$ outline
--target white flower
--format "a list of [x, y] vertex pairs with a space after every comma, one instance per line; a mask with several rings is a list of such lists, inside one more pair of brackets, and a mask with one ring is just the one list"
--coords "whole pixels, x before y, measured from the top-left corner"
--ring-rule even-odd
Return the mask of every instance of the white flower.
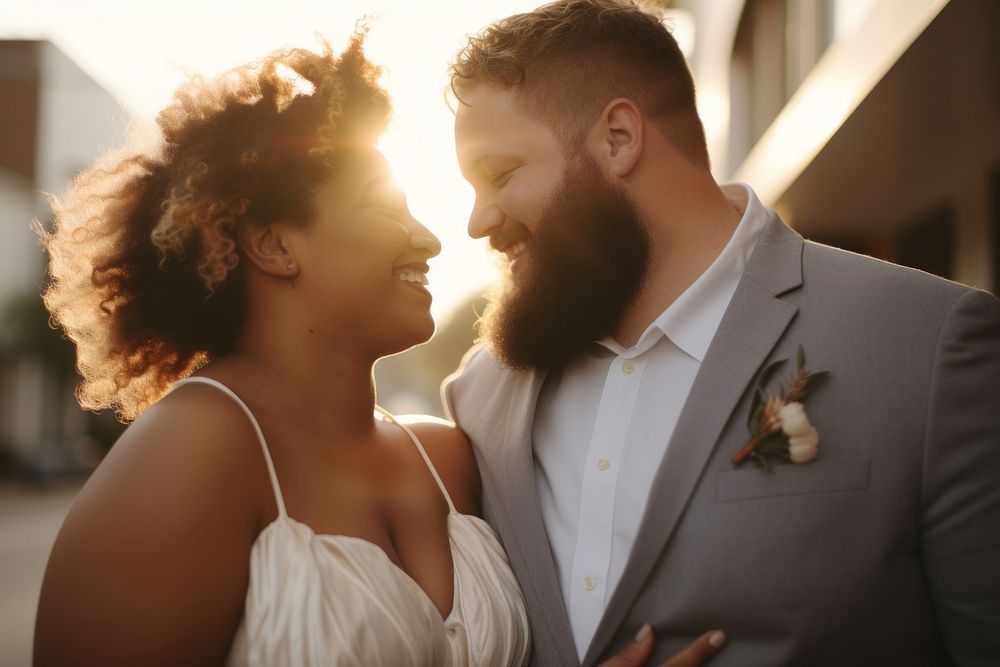
[[799, 436], [807, 433], [812, 427], [805, 412], [803, 405], [799, 402], [793, 402], [784, 406], [780, 409], [778, 414], [782, 430], [787, 436], [792, 437]]
[[815, 459], [818, 455], [819, 436], [815, 428], [810, 426], [805, 433], [789, 437], [789, 452], [792, 463], [806, 463]]

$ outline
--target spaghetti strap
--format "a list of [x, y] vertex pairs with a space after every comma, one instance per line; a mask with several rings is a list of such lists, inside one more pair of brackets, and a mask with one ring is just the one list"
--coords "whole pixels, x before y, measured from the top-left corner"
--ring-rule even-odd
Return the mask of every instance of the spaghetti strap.
[[447, 502], [449, 509], [449, 513], [457, 513], [456, 508], [446, 488], [430, 458], [416, 434], [406, 425], [400, 422], [390, 413], [376, 404], [375, 408], [378, 413], [394, 424], [398, 426], [406, 433], [417, 449], [431, 473]]
[[282, 518], [287, 516], [285, 505], [274, 465], [263, 433], [255, 417], [250, 409], [242, 399], [226, 385], [216, 380], [200, 376], [191, 376], [175, 383], [171, 389], [172, 391], [182, 384], [189, 383], [199, 383], [213, 386], [229, 396], [247, 415], [254, 429], [262, 449], [268, 470], [279, 514]]

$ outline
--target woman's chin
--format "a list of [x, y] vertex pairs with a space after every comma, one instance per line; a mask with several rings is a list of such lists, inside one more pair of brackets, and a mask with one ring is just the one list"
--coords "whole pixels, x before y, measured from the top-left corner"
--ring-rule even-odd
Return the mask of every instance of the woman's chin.
[[436, 324], [428, 311], [426, 319], [417, 326], [414, 326], [412, 330], [412, 341], [408, 347], [416, 346], [428, 342], [433, 336], [436, 330]]
[[429, 312], [421, 322], [411, 319], [394, 331], [391, 340], [386, 341], [384, 356], [396, 355], [428, 342], [433, 336], [435, 332], [435, 323]]

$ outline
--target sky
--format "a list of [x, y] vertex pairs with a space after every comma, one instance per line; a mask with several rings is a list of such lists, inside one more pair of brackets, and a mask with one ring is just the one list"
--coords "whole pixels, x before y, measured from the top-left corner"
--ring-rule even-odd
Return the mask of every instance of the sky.
[[277, 48], [294, 45], [319, 48], [318, 34], [331, 41], [336, 49], [345, 44], [357, 21], [366, 16], [371, 28], [365, 47], [370, 59], [386, 68], [383, 83], [394, 97], [395, 117], [380, 144], [409, 198], [411, 211], [442, 240], [443, 253], [431, 262], [430, 285], [435, 301], [432, 311], [440, 320], [468, 295], [479, 292], [496, 278], [496, 263], [482, 240], [472, 240], [464, 233], [473, 198], [471, 189], [461, 178], [454, 155], [452, 115], [446, 103], [447, 65], [468, 35], [476, 33], [492, 20], [538, 6], [542, 0], [288, 0], [270, 1], [174, 0], [156, 3], [133, 0], [0, 0], [0, 38], [48, 39], [122, 103], [138, 119], [149, 122], [169, 101], [173, 91], [190, 74], [212, 75], [260, 57]]

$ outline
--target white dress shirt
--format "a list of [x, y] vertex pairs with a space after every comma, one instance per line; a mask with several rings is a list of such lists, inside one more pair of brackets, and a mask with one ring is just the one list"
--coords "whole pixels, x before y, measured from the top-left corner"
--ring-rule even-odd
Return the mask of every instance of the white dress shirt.
[[706, 271], [649, 326], [634, 346], [626, 349], [610, 338], [598, 342], [590, 353], [547, 378], [537, 405], [533, 430], [534, 465], [541, 508], [579, 657], [583, 658], [629, 557], [653, 480], [701, 364], [739, 282], [769, 212], [746, 184], [729, 184], [722, 189], [742, 217], [725, 248]]

